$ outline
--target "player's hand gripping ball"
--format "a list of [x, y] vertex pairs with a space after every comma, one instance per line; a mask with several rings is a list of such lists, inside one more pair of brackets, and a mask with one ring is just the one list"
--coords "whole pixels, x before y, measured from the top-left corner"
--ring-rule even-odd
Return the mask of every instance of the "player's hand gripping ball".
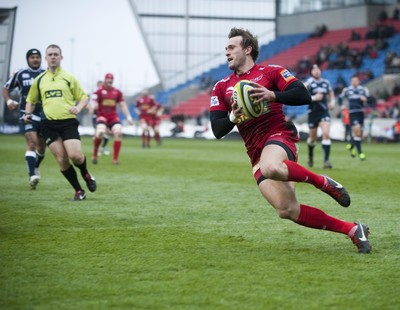
[[264, 105], [263, 102], [257, 103], [253, 102], [257, 99], [250, 96], [253, 89], [253, 85], [252, 87], [249, 80], [243, 80], [236, 83], [234, 87], [233, 94], [233, 99], [238, 105], [246, 116], [251, 119], [258, 117], [262, 114]]

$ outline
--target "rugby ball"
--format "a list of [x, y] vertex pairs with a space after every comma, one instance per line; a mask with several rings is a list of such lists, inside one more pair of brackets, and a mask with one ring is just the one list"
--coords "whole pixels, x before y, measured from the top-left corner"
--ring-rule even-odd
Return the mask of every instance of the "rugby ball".
[[243, 80], [236, 83], [233, 90], [233, 99], [238, 105], [241, 109], [243, 113], [249, 118], [255, 118], [261, 115], [263, 111], [263, 103], [261, 102], [256, 104], [253, 102], [257, 99], [250, 96], [253, 89], [253, 85], [252, 87], [249, 80]]

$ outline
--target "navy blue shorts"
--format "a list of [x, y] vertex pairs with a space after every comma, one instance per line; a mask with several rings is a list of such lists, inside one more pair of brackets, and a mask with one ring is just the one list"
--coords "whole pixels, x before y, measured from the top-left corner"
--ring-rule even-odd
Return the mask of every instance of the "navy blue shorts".
[[308, 116], [308, 126], [310, 129], [313, 128], [317, 128], [320, 122], [324, 121], [329, 122], [330, 122], [331, 118], [329, 113], [330, 112], [326, 111], [322, 113], [309, 113]]
[[364, 125], [364, 112], [354, 112], [349, 114], [350, 122], [351, 126], [360, 126], [362, 129]]

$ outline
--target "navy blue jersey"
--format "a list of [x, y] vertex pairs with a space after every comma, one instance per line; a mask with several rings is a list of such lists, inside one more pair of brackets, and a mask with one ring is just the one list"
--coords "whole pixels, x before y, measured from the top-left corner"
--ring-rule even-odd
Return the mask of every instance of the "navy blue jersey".
[[368, 89], [360, 85], [356, 87], [353, 86], [345, 87], [339, 97], [342, 99], [347, 97], [349, 104], [349, 113], [362, 112], [363, 112], [364, 103], [361, 99], [362, 96], [369, 97], [369, 93]]
[[[40, 68], [35, 70], [29, 67], [27, 67], [19, 70], [13, 75], [9, 77], [9, 78], [4, 85], [4, 87], [10, 90], [10, 93], [13, 89], [18, 88], [19, 90], [20, 98], [19, 102], [21, 115], [25, 113], [26, 99], [29, 91], [34, 79], [41, 73], [45, 71], [44, 69]], [[41, 103], [34, 105], [35, 109], [32, 113], [34, 115], [40, 116], [41, 114], [42, 107]]]
[[328, 105], [329, 99], [330, 101], [330, 96], [329, 96], [332, 89], [330, 82], [327, 80], [322, 78], [318, 80], [312, 77], [310, 77], [306, 82], [307, 89], [308, 89], [311, 95], [312, 96], [317, 94], [318, 93], [322, 93], [324, 98], [320, 101], [313, 101], [309, 104], [309, 108], [308, 109], [309, 113], [313, 113], [320, 114], [329, 110]]

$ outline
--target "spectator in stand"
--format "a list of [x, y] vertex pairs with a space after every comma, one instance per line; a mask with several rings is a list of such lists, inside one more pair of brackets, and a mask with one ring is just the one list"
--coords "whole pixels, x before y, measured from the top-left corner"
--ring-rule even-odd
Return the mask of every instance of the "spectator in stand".
[[371, 59], [376, 59], [378, 56], [378, 52], [376, 46], [370, 45], [372, 44], [367, 44], [363, 50], [363, 52], [362, 53], [367, 56]]
[[319, 50], [317, 53], [316, 58], [316, 63], [319, 67], [320, 66], [327, 61], [328, 61], [329, 57], [332, 52], [332, 49], [330, 45], [328, 44], [324, 44]]
[[381, 11], [379, 15], [378, 20], [382, 22], [386, 21], [388, 18], [387, 12], [384, 10], [382, 11]]
[[333, 51], [330, 55], [328, 62], [328, 65], [329, 69], [345, 69], [350, 67], [349, 64], [348, 58], [349, 52], [349, 48], [347, 44], [343, 43], [339, 43], [339, 44], [335, 46]]
[[353, 41], [357, 41], [361, 40], [361, 36], [360, 33], [359, 33], [354, 30], [353, 30], [351, 34], [351, 36], [350, 40]]
[[362, 63], [362, 54], [356, 49], [352, 49], [348, 51], [347, 58], [349, 61], [351, 67], [357, 69], [361, 67]]
[[393, 20], [399, 20], [400, 12], [399, 8], [398, 7], [394, 9], [392, 17]]
[[335, 96], [339, 95], [342, 91], [346, 85], [346, 82], [342, 74], [340, 72], [339, 74], [333, 88]]
[[389, 46], [389, 44], [386, 37], [378, 37], [375, 42], [375, 45], [376, 49], [381, 51], [387, 49]]
[[317, 38], [321, 37], [325, 34], [327, 30], [327, 26], [324, 24], [323, 24], [319, 26], [316, 26], [315, 30], [310, 34], [310, 38]]
[[400, 94], [400, 84], [398, 83], [397, 82], [393, 88], [392, 92], [393, 96], [399, 96]]
[[295, 71], [296, 71], [298, 78], [302, 79], [307, 77], [310, 71], [310, 69], [312, 65], [309, 57], [304, 55], [302, 59], [298, 61], [297, 67]]

